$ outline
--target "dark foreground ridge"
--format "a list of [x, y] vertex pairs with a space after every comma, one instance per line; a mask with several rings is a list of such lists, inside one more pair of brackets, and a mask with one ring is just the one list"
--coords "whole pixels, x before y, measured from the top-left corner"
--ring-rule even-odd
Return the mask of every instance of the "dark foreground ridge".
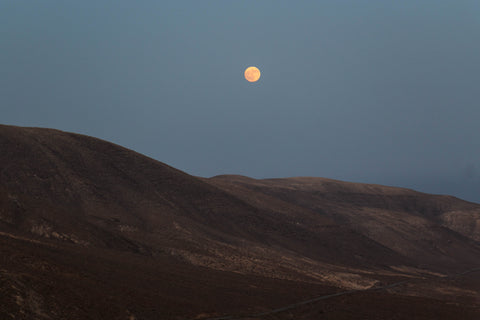
[[[401, 319], [478, 319], [480, 307], [480, 280], [475, 272], [456, 278], [444, 277], [480, 266], [480, 205], [449, 196], [430, 195], [406, 189], [309, 177], [257, 180], [240, 176], [194, 177], [167, 165], [117, 145], [91, 137], [50, 129], [0, 126], [0, 319], [211, 319], [226, 314], [245, 314], [266, 319], [310, 319], [357, 318], [380, 319], [395, 317]], [[307, 303], [295, 303], [325, 296], [332, 296]], [[296, 306], [273, 313], [279, 306]], [[387, 287], [396, 283], [403, 283], [396, 287]]]

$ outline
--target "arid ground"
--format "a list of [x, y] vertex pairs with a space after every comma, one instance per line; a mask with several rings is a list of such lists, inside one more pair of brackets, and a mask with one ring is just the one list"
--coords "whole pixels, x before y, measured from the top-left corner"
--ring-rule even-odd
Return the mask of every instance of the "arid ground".
[[308, 177], [258, 180], [242, 176], [226, 175], [209, 178], [194, 177], [162, 163], [117, 145], [91, 137], [49, 129], [0, 126], [0, 319], [365, 319], [480, 319], [480, 205], [449, 196], [432, 195], [400, 188]]

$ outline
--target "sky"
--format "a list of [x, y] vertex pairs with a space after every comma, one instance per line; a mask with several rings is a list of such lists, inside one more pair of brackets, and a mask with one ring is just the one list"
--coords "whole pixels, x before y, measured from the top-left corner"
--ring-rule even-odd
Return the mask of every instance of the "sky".
[[[312, 176], [405, 187], [429, 193], [450, 194], [480, 204], [480, 0], [412, 0], [250, 1], [66, 0], [0, 0], [0, 124], [54, 128], [102, 138], [142, 153], [193, 175], [207, 177], [222, 174], [239, 174], [257, 178]], [[262, 73], [259, 81], [251, 84], [244, 79], [243, 72], [249, 66], [257, 66]]]

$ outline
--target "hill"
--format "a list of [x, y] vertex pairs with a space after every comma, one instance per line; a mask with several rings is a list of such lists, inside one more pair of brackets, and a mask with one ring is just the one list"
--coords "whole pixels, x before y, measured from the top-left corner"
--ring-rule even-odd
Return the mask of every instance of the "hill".
[[[262, 311], [313, 297], [349, 290], [362, 290], [382, 287], [392, 282], [431, 279], [428, 285], [407, 287], [384, 293], [381, 298], [399, 310], [406, 304], [426, 310], [438, 310], [437, 304], [445, 305], [445, 316], [466, 309], [466, 317], [479, 314], [478, 290], [458, 282], [440, 285], [438, 279], [480, 266], [480, 205], [447, 196], [436, 196], [399, 188], [337, 181], [323, 178], [293, 178], [257, 180], [240, 176], [194, 177], [160, 162], [114, 144], [91, 137], [50, 129], [0, 126], [0, 248], [1, 318], [76, 319], [181, 319], [187, 317], [205, 318], [226, 313], [235, 314]], [[330, 304], [297, 310], [299, 318], [309, 318], [314, 308], [341, 308], [347, 302], [335, 299]], [[375, 314], [370, 305], [365, 307], [362, 314]], [[363, 295], [352, 295], [349, 299], [364, 299], [368, 292]], [[441, 288], [451, 293], [437, 294]], [[454, 300], [456, 305], [445, 304]]]

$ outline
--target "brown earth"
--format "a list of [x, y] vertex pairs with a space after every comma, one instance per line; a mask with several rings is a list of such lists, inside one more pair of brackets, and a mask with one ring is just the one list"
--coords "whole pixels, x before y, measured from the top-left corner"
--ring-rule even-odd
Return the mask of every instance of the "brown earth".
[[463, 319], [477, 319], [480, 315], [480, 272], [452, 278], [445, 277], [480, 267], [480, 205], [448, 196], [429, 195], [406, 189], [317, 178], [296, 178], [257, 180], [240, 176], [195, 177], [120, 146], [91, 137], [49, 129], [0, 126], [0, 319], [166, 319], [207, 318], [225, 314], [238, 315], [254, 314], [311, 298], [349, 290], [376, 288], [408, 279], [406, 284], [392, 289], [375, 291], [361, 291], [316, 302], [284, 312], [261, 316], [266, 319], [448, 319], [457, 314]]

